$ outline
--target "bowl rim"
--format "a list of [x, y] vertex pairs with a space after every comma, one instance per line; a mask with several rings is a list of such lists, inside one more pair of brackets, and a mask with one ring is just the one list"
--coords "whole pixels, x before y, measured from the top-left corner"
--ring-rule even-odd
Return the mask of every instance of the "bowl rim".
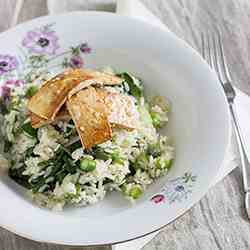
[[[166, 29], [166, 30], [160, 27], [157, 27], [146, 22], [138, 19], [134, 17], [124, 16], [113, 13], [101, 11], [73, 11], [71, 12], [52, 15], [47, 15], [23, 22], [12, 28], [5, 31], [0, 34], [0, 39], [10, 33], [14, 32], [29, 23], [31, 23], [34, 21], [40, 21], [42, 22], [48, 18], [67, 17], [67, 16], [82, 15], [82, 14], [86, 15], [103, 17], [108, 16], [112, 16], [116, 18], [121, 18], [131, 20], [134, 22], [140, 23], [145, 26], [150, 26], [152, 30], [158, 30], [158, 32], [163, 32], [168, 33], [183, 44], [187, 48], [193, 52], [196, 56], [198, 55], [202, 61], [206, 63], [204, 59], [200, 56], [198, 52], [196, 51], [189, 45], [183, 40], [178, 37], [170, 31]], [[171, 223], [177, 220], [184, 215], [195, 205], [202, 199], [209, 189], [211, 184], [213, 180], [210, 180], [209, 185], [200, 193], [198, 198], [192, 200], [191, 205], [172, 220], [158, 228], [146, 233], [120, 241], [106, 242], [103, 244], [97, 243], [82, 245], [82, 243], [74, 243], [74, 244], [56, 240], [46, 240], [38, 239], [30, 234], [23, 233], [10, 226], [0, 224], [0, 226], [13, 233], [32, 240], [39, 242], [68, 246], [101, 246], [117, 244], [128, 242], [137, 239], [144, 237], [152, 233], [159, 231]], [[227, 104], [225, 117], [227, 124], [227, 138], [225, 142], [224, 153], [225, 154], [230, 144], [230, 140], [231, 132], [232, 128], [230, 120], [230, 112]], [[220, 167], [222, 167], [222, 161], [217, 170], [216, 175], [218, 172]], [[214, 74], [210, 68], [211, 74]], [[207, 65], [208, 69], [210, 67]]]

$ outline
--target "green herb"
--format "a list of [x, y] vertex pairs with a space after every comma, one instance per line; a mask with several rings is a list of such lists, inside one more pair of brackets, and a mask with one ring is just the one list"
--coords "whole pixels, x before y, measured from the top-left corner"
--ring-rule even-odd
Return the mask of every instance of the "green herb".
[[132, 95], [136, 98], [139, 99], [143, 94], [143, 87], [140, 81], [129, 74], [130, 73], [125, 72], [124, 73], [118, 74], [118, 76], [124, 79], [128, 85], [129, 86], [129, 90], [128, 93]]
[[64, 58], [62, 62], [62, 67], [65, 68], [69, 67], [70, 66], [69, 59], [68, 58]]
[[63, 159], [65, 163], [65, 168], [70, 174], [74, 174], [76, 171], [76, 164], [74, 164], [74, 163], [70, 158], [65, 155], [63, 158]]
[[72, 144], [68, 147], [68, 149], [71, 153], [75, 151], [77, 149], [82, 147], [82, 145], [80, 141], [80, 140]]
[[63, 162], [58, 162], [54, 164], [50, 174], [48, 175], [51, 176], [55, 176], [57, 173], [58, 171], [59, 173], [60, 169], [61, 171], [64, 164]]
[[71, 157], [71, 152], [66, 148], [62, 145], [60, 145], [60, 148], [58, 149], [60, 149], [66, 154], [70, 157]]
[[144, 152], [142, 152], [136, 159], [133, 165], [135, 169], [146, 169], [148, 165], [148, 157], [146, 153]]
[[12, 159], [11, 158], [10, 163], [11, 167], [13, 167], [16, 163], [16, 161]]
[[1, 96], [0, 101], [0, 113], [4, 115], [8, 113], [9, 112], [7, 106], [6, 102]]
[[105, 150], [99, 147], [96, 147], [93, 151], [93, 153], [92, 153], [95, 158], [103, 160], [106, 160], [110, 159], [110, 156], [107, 152], [103, 151]]
[[130, 173], [128, 173], [132, 176], [134, 176], [136, 174], [136, 170], [133, 163], [129, 162], [129, 169]]
[[12, 142], [7, 141], [9, 140], [5, 140], [4, 143], [4, 153], [5, 153], [9, 152], [13, 144], [12, 143]]
[[147, 152], [148, 154], [154, 156], [152, 157], [157, 157], [161, 155], [161, 147], [159, 142], [158, 142], [154, 144], [150, 144], [147, 149]]
[[141, 196], [143, 192], [142, 188], [138, 185], [134, 185], [131, 189], [129, 193], [129, 196], [133, 198], [133, 199], [137, 199]]
[[28, 189], [30, 189], [32, 187], [28, 180], [29, 180], [29, 176], [21, 174], [25, 171], [25, 166], [21, 166], [23, 167], [15, 168], [11, 167], [9, 170], [8, 174], [11, 179], [12, 179], [20, 185]]
[[76, 55], [76, 56], [80, 54], [80, 47], [78, 46], [76, 47], [71, 47], [71, 51], [72, 55]]
[[43, 161], [38, 163], [38, 166], [42, 167], [40, 168], [45, 168], [49, 166], [51, 163], [51, 161], [49, 160], [47, 161]]
[[29, 148], [25, 151], [25, 159], [30, 158], [28, 157], [34, 156], [33, 150], [34, 152], [34, 147], [31, 147]]
[[[68, 172], [64, 169], [63, 169], [60, 170], [60, 171], [56, 173], [55, 178], [59, 183], [60, 185], [62, 183], [64, 178], [67, 176]], [[65, 163], [65, 165], [64, 164], [63, 167], [64, 168], [64, 165], [65, 167], [66, 165]]]
[[34, 85], [31, 86], [26, 90], [25, 97], [29, 98], [36, 94], [38, 90], [38, 86]]
[[95, 160], [88, 159], [84, 159], [80, 161], [80, 169], [86, 172], [90, 172], [95, 170], [96, 168], [96, 164]]
[[160, 115], [158, 113], [154, 112], [150, 112], [150, 113], [152, 120], [153, 126], [156, 128], [161, 128], [163, 124], [162, 124]]
[[37, 182], [36, 183], [32, 185], [32, 191], [35, 193], [37, 193], [42, 186], [45, 185], [46, 179], [42, 176], [37, 178]]
[[30, 122], [26, 122], [28, 123], [24, 123], [21, 128], [22, 128], [23, 131], [32, 137], [37, 137], [37, 129], [36, 129], [32, 127]]

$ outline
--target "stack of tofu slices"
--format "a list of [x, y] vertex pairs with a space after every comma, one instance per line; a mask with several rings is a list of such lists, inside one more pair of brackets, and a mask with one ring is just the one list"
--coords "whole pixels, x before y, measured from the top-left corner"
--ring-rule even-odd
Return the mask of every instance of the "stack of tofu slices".
[[96, 71], [85, 69], [72, 69], [58, 75], [44, 83], [39, 90], [29, 101], [28, 106], [29, 114], [31, 121], [32, 127], [38, 128], [47, 124], [54, 124], [60, 121], [68, 121], [73, 120], [79, 136], [82, 143], [83, 147], [89, 150], [95, 145], [102, 143], [112, 138], [112, 128], [118, 128], [130, 130], [135, 129], [138, 121], [138, 113], [132, 96], [109, 90], [106, 86], [113, 86], [122, 84], [123, 79], [113, 75]]

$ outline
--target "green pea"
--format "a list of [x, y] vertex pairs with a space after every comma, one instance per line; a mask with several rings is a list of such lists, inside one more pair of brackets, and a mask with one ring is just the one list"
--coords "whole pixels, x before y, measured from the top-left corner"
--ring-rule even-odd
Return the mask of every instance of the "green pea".
[[113, 153], [112, 151], [111, 156], [112, 160], [117, 160], [115, 159], [119, 158], [119, 151], [117, 150], [113, 150]]
[[170, 169], [172, 165], [173, 161], [173, 159], [169, 159], [171, 160], [165, 160], [164, 164], [165, 162], [165, 168]]
[[84, 171], [89, 172], [94, 171], [96, 168], [96, 164], [95, 160], [88, 159], [84, 159], [80, 161], [80, 169]]
[[138, 185], [136, 185], [132, 187], [129, 193], [129, 196], [133, 198], [133, 199], [137, 199], [141, 196], [143, 192], [141, 187]]
[[159, 114], [154, 112], [152, 112], [150, 113], [152, 120], [153, 126], [156, 128], [160, 128], [161, 126], [161, 119]]
[[111, 154], [112, 161], [115, 163], [122, 164], [124, 163], [124, 159], [120, 156], [120, 154], [118, 150], [114, 150]]
[[33, 85], [29, 87], [26, 92], [25, 96], [29, 98], [36, 94], [36, 93], [38, 90], [38, 86], [34, 85]]
[[157, 157], [155, 163], [156, 168], [161, 169], [170, 169], [173, 162], [173, 159], [172, 159], [161, 161], [161, 157]]

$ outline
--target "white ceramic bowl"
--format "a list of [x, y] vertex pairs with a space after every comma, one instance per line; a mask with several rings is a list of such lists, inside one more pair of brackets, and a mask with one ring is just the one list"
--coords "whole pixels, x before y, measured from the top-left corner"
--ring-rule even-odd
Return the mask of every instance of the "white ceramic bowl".
[[[6, 84], [7, 78], [17, 79], [22, 74], [27, 71], [27, 61], [32, 54], [36, 53], [45, 54], [50, 62], [38, 67], [53, 70], [51, 65], [60, 64], [70, 53], [68, 48], [82, 44], [79, 58], [74, 63], [84, 63], [84, 67], [98, 67], [108, 65], [115, 67], [119, 71], [129, 71], [144, 80], [147, 90], [159, 93], [169, 99], [172, 105], [172, 111], [168, 128], [166, 132], [173, 137], [176, 150], [176, 160], [169, 174], [151, 186], [144, 196], [133, 206], [116, 194], [110, 194], [101, 202], [93, 206], [67, 209], [63, 212], [57, 213], [39, 208], [26, 198], [23, 190], [6, 176], [1, 176], [0, 187], [1, 204], [0, 209], [0, 225], [5, 228], [15, 233], [35, 240], [61, 244], [76, 245], [92, 245], [117, 243], [136, 238], [157, 230], [179, 217], [198, 201], [207, 192], [209, 185], [217, 173], [222, 162], [229, 139], [229, 114], [224, 95], [216, 76], [198, 54], [185, 43], [169, 32], [164, 31], [137, 20], [112, 14], [96, 12], [74, 12], [66, 14], [39, 18], [20, 25], [0, 35], [0, 62], [4, 58], [9, 62], [11, 69], [10, 77], [0, 71], [0, 78], [1, 84]], [[46, 36], [48, 41], [41, 40], [39, 47], [35, 42], [38, 36]], [[12, 57], [2, 57], [8, 54]]]

